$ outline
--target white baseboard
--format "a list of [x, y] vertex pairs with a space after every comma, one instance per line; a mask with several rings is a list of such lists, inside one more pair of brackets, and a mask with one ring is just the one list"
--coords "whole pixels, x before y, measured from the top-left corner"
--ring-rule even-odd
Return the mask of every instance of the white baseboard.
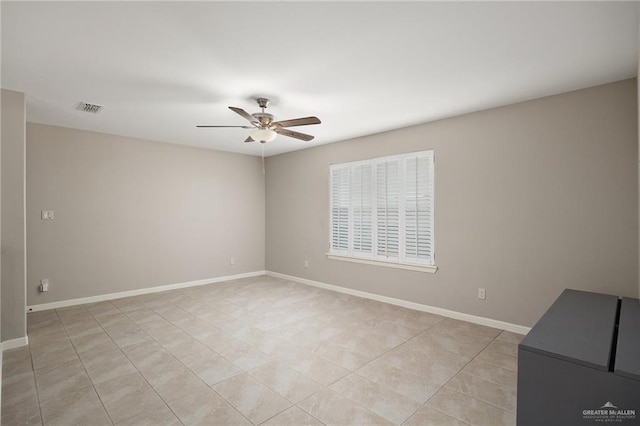
[[9, 340], [4, 341], [0, 344], [2, 349], [2, 351], [16, 348], [28, 345], [28, 336], [24, 336], [24, 337], [17, 338]]
[[260, 276], [266, 274], [265, 270], [257, 271], [232, 275], [180, 283], [152, 287], [128, 291], [66, 300], [55, 302], [27, 306], [27, 312], [33, 312], [79, 305], [93, 303], [110, 300], [141, 295], [148, 294], [170, 290], [197, 286], [245, 278]]
[[[417, 303], [404, 300], [348, 288], [275, 272], [269, 271], [256, 271], [252, 272], [160, 286], [115, 293], [101, 295], [28, 306], [27, 311], [32, 312], [98, 302], [115, 299], [203, 285], [239, 279], [265, 275], [297, 282], [303, 284], [395, 305], [411, 309], [434, 314], [522, 334], [527, 334], [531, 328], [506, 322]], [[2, 343], [2, 348], [6, 350], [28, 344], [27, 336], [23, 338], [15, 339]]]
[[351, 295], [387, 303], [411, 309], [430, 313], [477, 324], [509, 331], [521, 334], [527, 334], [532, 328], [497, 320], [468, 314], [431, 306], [366, 292], [320, 282], [275, 272], [270, 271], [266, 271], [266, 275], [297, 282], [308, 285]]

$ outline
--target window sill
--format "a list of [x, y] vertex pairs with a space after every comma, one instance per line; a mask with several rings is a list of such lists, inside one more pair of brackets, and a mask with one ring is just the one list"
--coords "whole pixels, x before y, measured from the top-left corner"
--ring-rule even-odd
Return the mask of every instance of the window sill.
[[435, 266], [414, 264], [408, 264], [402, 263], [381, 261], [381, 260], [368, 259], [356, 257], [327, 253], [328, 259], [342, 261], [372, 265], [400, 269], [429, 273], [436, 273], [439, 267]]

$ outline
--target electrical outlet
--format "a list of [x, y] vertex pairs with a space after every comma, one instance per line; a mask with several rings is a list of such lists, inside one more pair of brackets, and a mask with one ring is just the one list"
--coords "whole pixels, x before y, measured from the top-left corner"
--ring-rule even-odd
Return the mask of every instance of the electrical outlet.
[[482, 300], [485, 300], [486, 298], [486, 289], [484, 288], [478, 288], [478, 298]]
[[49, 288], [49, 283], [48, 279], [41, 279], [40, 290], [40, 292], [48, 292]]
[[53, 220], [54, 218], [54, 212], [52, 211], [41, 210], [41, 220]]
[[236, 258], [232, 257], [230, 259], [230, 265], [235, 265], [235, 259]]
[[304, 262], [304, 267], [307, 268], [309, 267], [309, 262], [310, 261], [306, 260]]

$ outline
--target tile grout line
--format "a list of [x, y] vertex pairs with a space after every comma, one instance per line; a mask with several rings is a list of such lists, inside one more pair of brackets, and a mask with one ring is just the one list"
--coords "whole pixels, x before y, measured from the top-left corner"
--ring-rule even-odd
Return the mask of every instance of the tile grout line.
[[501, 407], [499, 407], [492, 403], [481, 399], [479, 399], [454, 389], [448, 389], [451, 391], [475, 400], [482, 402], [495, 408], [501, 411], [512, 414], [517, 414], [514, 412], [512, 412]]
[[[438, 390], [432, 395], [416, 410], [405, 420], [405, 422], [418, 412], [418, 411], [424, 407], [436, 410], [437, 411], [450, 417], [456, 418], [464, 423], [469, 424], [462, 420], [434, 408], [426, 407], [426, 404], [445, 387], [450, 382], [468, 365], [498, 337], [502, 333], [497, 333], [499, 334], [490, 341], [474, 356], [448, 380], [438, 388]], [[443, 321], [447, 320], [447, 317], [443, 317], [443, 320], [439, 321], [440, 322], [434, 324], [424, 331], [418, 334], [422, 334], [426, 332], [431, 328]], [[451, 353], [455, 355], [462, 356], [455, 353], [447, 351], [449, 350], [438, 348], [444, 351]], [[415, 335], [411, 340], [415, 339], [419, 335]], [[398, 367], [406, 371], [409, 371], [400, 367]]]
[[[116, 344], [119, 348], [127, 360], [133, 365], [136, 370], [149, 386], [165, 405], [184, 426], [184, 423], [177, 413], [176, 414], [169, 404], [158, 392], [154, 386], [150, 383], [145, 375], [141, 372], [133, 361], [129, 357], [125, 351], [120, 346]], [[152, 336], [147, 333], [147, 331], [140, 327], [140, 323], [135, 322], [126, 312], [121, 310], [118, 306], [114, 305], [115, 309], [116, 309], [129, 320], [133, 322], [137, 327], [155, 343], [161, 347], [176, 361], [193, 373], [193, 371], [183, 364], [174, 354], [169, 351], [159, 342]], [[175, 324], [163, 316], [162, 314], [151, 308], [143, 301], [145, 308], [153, 312], [169, 323], [175, 326]], [[172, 301], [167, 301], [167, 303], [171, 303], [172, 305], [177, 306]], [[166, 299], [160, 295], [159, 298]], [[205, 386], [209, 387], [207, 384], [203, 382]], [[195, 373], [193, 374], [201, 380]], [[134, 344], [133, 346], [138, 344]]]
[[[95, 389], [94, 383], [91, 379], [78, 352], [76, 347], [67, 331], [67, 327], [58, 314], [57, 308], [55, 311], [59, 321], [64, 328], [66, 335], [82, 365], [85, 372], [89, 378], [92, 385], [101, 402], [106, 413], [108, 414], [108, 412], [98, 393]], [[84, 310], [88, 312], [88, 314], [92, 316], [102, 330], [109, 338], [125, 357], [130, 363], [131, 360], [119, 345], [114, 342], [109, 333], [107, 329], [105, 329], [101, 323], [87, 307], [86, 305], [81, 305]], [[145, 330], [140, 328], [140, 324], [136, 322], [124, 311], [119, 307], [109, 301], [103, 301], [105, 302], [109, 302], [118, 313], [124, 315], [127, 319], [131, 321], [146, 335], [152, 340], [158, 344], [166, 350], [166, 347], [158, 342], [155, 338], [149, 335]], [[145, 306], [146, 309], [148, 309], [161, 317], [169, 323], [178, 328], [182, 331], [188, 335], [192, 337], [189, 332], [185, 330], [179, 325], [173, 322], [154, 309], [149, 307], [146, 302], [142, 302]], [[169, 299], [161, 296], [159, 298], [165, 299], [169, 303], [175, 307], [197, 318], [198, 317], [189, 312], [184, 309]], [[169, 351], [167, 351], [169, 355], [173, 357], [178, 362], [197, 376], [194, 372], [190, 369], [179, 359], [175, 355]], [[209, 349], [213, 351], [217, 355], [224, 359], [232, 365], [236, 365], [226, 358], [216, 352], [209, 346], [205, 345]], [[216, 326], [212, 326], [221, 332], [227, 335], [231, 338], [235, 338], [232, 334], [220, 329]], [[144, 379], [154, 391], [157, 395], [157, 393], [155, 389], [148, 381], [145, 376], [141, 374]], [[225, 402], [229, 404], [235, 409], [232, 403], [231, 405], [225, 398], [218, 394]], [[205, 383], [203, 384], [209, 388], [217, 394], [217, 392]], [[164, 399], [158, 395], [165, 405], [168, 405]], [[137, 367], [132, 363], [136, 369], [139, 374], [140, 372]], [[248, 370], [240, 369], [244, 372], [248, 372]], [[226, 303], [234, 304], [235, 303], [226, 301]], [[198, 338], [193, 338], [195, 339], [202, 343]], [[289, 400], [293, 407], [295, 405]], [[239, 414], [244, 417], [241, 412]], [[254, 349], [259, 350], [259, 347]], [[109, 415], [110, 420], [113, 421]], [[103, 303], [102, 301], [97, 303]], [[241, 308], [241, 306], [235, 305]], [[247, 343], [249, 346], [254, 347], [252, 346]], [[198, 376], [198, 379], [202, 380]], [[198, 300], [191, 298], [196, 301]], [[172, 412], [172, 410], [168, 407]]]
[[[44, 425], [44, 418], [42, 412], [42, 408], [39, 394], [38, 387], [35, 375], [35, 365], [33, 359], [32, 348], [31, 343], [28, 345], [29, 347], [30, 362], [31, 364], [33, 377], [35, 392], [36, 390], [36, 397], [37, 399], [40, 418], [41, 425]], [[56, 311], [56, 316], [58, 316], [57, 313]], [[59, 317], [58, 320], [60, 320]], [[27, 333], [28, 335], [28, 330]]]
[[[370, 364], [398, 348], [417, 338], [417, 336], [425, 332], [446, 319], [447, 318], [443, 316], [441, 320], [436, 322], [413, 336], [408, 338], [403, 342], [389, 349], [385, 352], [374, 358], [350, 373], [355, 374], [386, 389], [409, 399], [411, 398], [396, 391], [383, 384], [377, 382], [361, 375], [356, 371]], [[344, 397], [368, 410], [373, 412], [383, 418], [392, 422], [393, 424], [393, 421], [363, 406], [358, 402], [339, 392], [335, 391]], [[403, 423], [412, 417], [422, 406], [421, 404], [417, 409], [404, 419]], [[396, 367], [408, 373], [417, 376], [416, 374], [401, 367]], [[376, 316], [374, 318], [380, 318], [380, 316]], [[368, 341], [370, 340], [365, 338], [363, 339]]]
[[[131, 364], [135, 368], [136, 372], [140, 375], [147, 384], [163, 403], [176, 417], [180, 423], [184, 424], [168, 405], [168, 403], [159, 395], [154, 387], [149, 383], [147, 379], [139, 370], [135, 365], [129, 358], [122, 348], [117, 343], [113, 342], [123, 355]], [[113, 341], [107, 330], [104, 328], [100, 322], [94, 315], [86, 306], [87, 305], [82, 305], [89, 313], [94, 319], [102, 329], [105, 334]], [[126, 317], [130, 320], [129, 316], [118, 307], [115, 305], [109, 302], [115, 309]], [[146, 413], [139, 413], [127, 419], [123, 419], [121, 422], [132, 419], [137, 416]], [[96, 392], [102, 403], [102, 399], [96, 389]], [[89, 378], [93, 385], [93, 381], [89, 375]], [[105, 405], [105, 411], [108, 413]], [[147, 333], [139, 327], [142, 331]], [[81, 362], [84, 364], [81, 358]], [[149, 337], [153, 339], [150, 335]]]
[[[483, 349], [481, 350], [462, 367], [454, 376], [441, 386], [439, 390], [423, 404], [424, 408], [428, 402], [443, 389], [445, 388], [447, 384], [460, 374], [465, 367], [479, 356], [491, 343], [495, 341], [500, 334], [506, 330], [502, 330], [502, 332], [500, 333], [485, 345]], [[507, 412], [507, 411], [499, 407], [494, 406], [494, 405], [465, 394], [458, 392], [454, 389], [449, 389], [452, 391], [459, 394], [485, 403], [503, 411]], [[441, 411], [436, 408], [430, 407], [426, 407], [432, 409], [433, 409], [441, 413], [454, 418], [468, 424], [469, 423], [457, 417]]]
[[[250, 374], [250, 371], [260, 367], [261, 366], [257, 366], [253, 368], [248, 370], [241, 369], [248, 375], [263, 385], [269, 390], [280, 396], [292, 405], [284, 410], [275, 414], [267, 419], [260, 423], [261, 424], [265, 423], [271, 419], [294, 407], [300, 409], [296, 404], [267, 385], [261, 381], [257, 378]], [[221, 381], [215, 384], [210, 386], [213, 391], [228, 403], [235, 409], [239, 412], [239, 410], [229, 401], [228, 401], [212, 387], [216, 385], [232, 378], [237, 377], [237, 375]], [[217, 329], [233, 338], [235, 338], [253, 348], [263, 353], [261, 349], [256, 347], [245, 341], [237, 338], [224, 330], [220, 329], [216, 326], [213, 326]], [[297, 373], [317, 383], [316, 381], [300, 372], [290, 366], [287, 366]], [[272, 361], [281, 361], [276, 359], [271, 358], [270, 355], [265, 353]], [[242, 322], [251, 328], [255, 328], [254, 326], [248, 323]], [[227, 302], [236, 305], [240, 309], [244, 308], [232, 302]], [[226, 359], [222, 355], [218, 354], [224, 359]], [[248, 419], [247, 419], [250, 423], [255, 424]], [[234, 365], [230, 360], [226, 360]], [[312, 418], [316, 418], [309, 414]], [[314, 395], [318, 392], [316, 392], [311, 395]], [[240, 411], [240, 414], [244, 416]], [[215, 350], [211, 349], [216, 353]], [[325, 423], [319, 422], [323, 424]], [[263, 331], [267, 330], [260, 330]]]
[[[67, 327], [62, 320], [59, 314], [57, 309], [54, 309], [55, 313], [58, 319], [64, 330], [66, 338], [73, 349], [76, 356], [78, 360], [82, 366], [83, 370], [89, 379], [91, 386], [98, 397], [105, 413], [109, 419], [109, 420], [113, 425], [113, 422], [99, 396], [94, 386], [94, 385], [89, 376], [77, 350], [71, 339], [69, 333], [68, 335]], [[45, 421], [42, 412], [42, 403], [46, 401], [41, 401], [38, 389], [38, 382], [36, 379], [36, 370], [35, 366], [33, 362], [33, 355], [32, 357], [32, 364], [34, 380], [37, 394], [42, 424], [44, 425]], [[53, 364], [48, 367], [57, 365]], [[64, 362], [59, 364], [61, 365], [65, 363]], [[31, 346], [30, 351], [31, 353]]]
[[[228, 404], [240, 415], [248, 421], [253, 424], [250, 420], [243, 415], [239, 410], [223, 397], [216, 392], [211, 386], [207, 385], [204, 381], [163, 345], [150, 335], [137, 323], [129, 317], [126, 312], [120, 310], [120, 308], [114, 305], [119, 312], [124, 315], [146, 334], [151, 339], [166, 351], [171, 357], [178, 362], [188, 370], [209, 389], [212, 391]], [[167, 407], [176, 417], [184, 425], [182, 420], [165, 399], [160, 396], [155, 388], [148, 380], [131, 360], [125, 352], [120, 348], [126, 358], [130, 362], [151, 388]], [[147, 305], [146, 302], [142, 302], [146, 308], [152, 311], [169, 323], [178, 328], [182, 331], [190, 335], [180, 327], [165, 317], [160, 313]], [[186, 312], [188, 312], [180, 307], [170, 300], [166, 302]], [[208, 348], [231, 364], [234, 365], [233, 363], [222, 356], [206, 345]], [[158, 297], [160, 298], [167, 299], [160, 296]]]
[[[129, 306], [135, 306], [135, 304], [124, 306], [119, 306], [114, 304], [109, 301], [97, 302], [102, 303], [108, 302], [119, 314], [124, 316], [129, 321], [136, 326], [138, 330], [152, 342], [158, 344], [161, 348], [182, 366], [195, 376], [216, 395], [220, 398], [236, 412], [251, 423], [254, 424], [229, 401], [228, 401], [212, 387], [238, 376], [236, 375], [230, 377], [213, 384], [210, 386], [190, 368], [179, 358], [158, 341], [155, 337], [151, 336], [141, 325], [148, 321], [138, 322], [130, 316], [135, 312], [145, 309], [157, 315], [173, 327], [175, 327], [195, 341], [202, 345], [224, 360], [240, 370], [242, 375], [245, 373], [272, 392], [281, 397], [291, 405], [285, 409], [273, 415], [260, 423], [266, 422], [295, 407], [321, 423], [323, 422], [302, 408], [298, 405], [326, 389], [332, 391], [368, 412], [373, 413], [383, 418], [387, 418], [369, 408], [330, 388], [337, 382], [352, 374], [374, 383], [382, 388], [412, 400], [412, 398], [398, 392], [384, 384], [361, 375], [357, 371], [386, 355], [412, 341], [446, 319], [445, 317], [423, 329], [413, 329], [418, 332], [408, 337], [403, 337], [405, 340], [398, 344], [385, 350], [385, 351], [369, 360], [362, 365], [358, 365], [353, 369], [344, 367], [340, 364], [333, 361], [316, 352], [319, 346], [328, 344], [333, 337], [343, 332], [351, 334], [348, 328], [318, 341], [314, 346], [315, 350], [311, 350], [306, 346], [301, 348], [321, 361], [344, 369], [347, 373], [324, 385], [320, 382], [321, 389], [309, 395], [297, 403], [295, 403], [285, 396], [281, 394], [259, 379], [249, 373], [264, 364], [249, 368], [241, 368], [230, 360], [220, 354], [212, 347], [206, 344], [199, 338], [192, 335], [185, 327], [190, 328], [187, 322], [182, 323], [182, 318], [178, 319], [179, 322], [174, 322], [166, 317], [167, 313], [161, 313], [157, 311], [158, 306], [151, 306], [152, 300], [147, 300], [144, 296], [132, 296], [140, 304], [130, 310], [126, 309]], [[280, 291], [280, 287], [274, 296], [268, 296], [264, 301], [260, 300], [259, 303], [252, 302], [249, 296], [245, 296], [247, 289], [243, 288], [242, 292], [235, 294], [230, 291], [231, 287], [225, 287], [214, 293], [226, 305], [232, 305], [238, 308], [231, 315], [225, 312], [219, 310], [217, 306], [212, 308], [217, 312], [230, 318], [219, 325], [229, 324], [233, 327], [236, 325], [230, 323], [235, 322], [240, 323], [250, 330], [254, 329], [266, 333], [275, 328], [294, 324], [298, 321], [322, 317], [326, 312], [315, 311], [316, 305], [314, 301], [319, 300], [323, 300], [324, 292], [315, 293], [307, 297], [296, 297], [296, 300], [277, 307], [279, 309], [290, 309], [302, 301], [306, 307], [307, 302], [311, 305], [310, 307], [315, 313], [307, 317], [302, 318], [298, 318], [285, 322], [274, 327], [263, 329], [256, 325], [262, 322], [272, 323], [278, 318], [269, 318], [269, 300], [276, 300], [278, 294], [283, 294], [292, 288], [300, 286], [304, 287], [303, 285], [293, 282], [284, 281], [280, 283], [285, 285], [286, 290]], [[190, 301], [182, 301], [181, 297], [187, 298], [197, 304], [201, 301], [195, 297], [192, 289], [180, 289], [166, 292], [160, 293], [154, 299], [159, 299], [167, 303], [170, 307], [204, 323], [208, 326], [219, 331], [222, 335], [246, 345], [264, 355], [270, 360], [278, 362], [283, 362], [286, 366], [302, 376], [303, 377], [316, 383], [318, 382], [304, 373], [291, 366], [288, 361], [279, 358], [275, 358], [256, 345], [255, 341], [249, 338], [252, 335], [246, 336], [236, 336], [235, 332], [228, 331], [213, 323], [209, 325], [208, 320], [203, 319], [189, 309], [188, 305]], [[131, 360], [123, 348], [115, 342], [112, 336], [92, 312], [88, 309], [88, 305], [81, 305], [83, 309], [87, 311], [98, 324], [102, 331], [108, 336], [110, 340], [134, 367], [137, 373], [141, 375], [147, 384], [152, 388], [154, 392], [163, 402], [181, 423], [185, 424], [176, 413], [169, 407], [167, 402], [158, 394], [156, 390], [138, 368]], [[461, 374], [462, 370], [466, 367], [486, 350], [488, 346], [497, 341], [500, 333], [492, 339], [477, 353], [468, 361], [448, 380], [443, 385], [439, 386], [435, 393], [425, 400], [418, 409], [414, 411], [402, 421], [403, 423], [407, 421], [412, 417], [431, 400], [434, 396], [448, 385], [453, 380]], [[89, 375], [84, 362], [81, 358], [75, 343], [71, 339], [67, 327], [56, 309], [56, 316], [64, 328], [66, 337], [71, 343], [75, 353], [81, 363], [84, 372], [89, 378], [92, 386], [99, 398], [103, 408], [112, 423], [114, 423], [96, 389], [93, 381]], [[393, 318], [387, 318], [388, 312], [375, 314], [373, 318], [365, 319], [357, 324], [360, 324], [377, 319], [393, 321]], [[270, 287], [258, 282], [252, 282], [248, 287], [248, 291], [254, 291]], [[252, 316], [246, 322], [247, 318], [242, 316], [242, 312], [247, 312], [253, 310], [260, 313], [256, 316]], [[30, 345], [29, 352], [31, 359], [31, 365], [33, 372], [33, 379], [35, 383], [35, 373], [34, 362]], [[494, 383], [491, 379], [486, 381], [504, 389], [512, 389], [498, 383]], [[480, 399], [479, 401], [503, 411], [510, 412]], [[352, 351], [348, 348], [340, 346], [344, 351], [366, 356], [356, 351]], [[333, 315], [337, 315], [340, 310], [338, 306], [336, 309], [329, 309]], [[354, 334], [353, 336], [370, 343], [375, 342]], [[288, 340], [280, 338], [276, 331], [274, 337], [288, 344]], [[42, 408], [39, 402], [40, 416], [41, 422], [45, 423], [42, 414]], [[416, 375], [400, 365], [401, 370], [413, 375]], [[474, 398], [464, 393], [453, 390], [452, 391], [467, 397]], [[486, 362], [491, 366], [499, 368], [504, 368], [490, 362]], [[467, 374], [482, 381], [484, 379], [473, 374]], [[429, 408], [448, 416], [450, 414], [444, 413], [437, 409], [430, 407]], [[40, 399], [36, 381], [36, 395], [40, 403]], [[197, 330], [196, 323], [191, 329]], [[445, 349], [437, 348], [445, 352], [450, 352]], [[396, 307], [396, 310], [403, 309], [402, 307]], [[317, 304], [322, 307], [322, 302]], [[234, 299], [233, 303], [228, 299]], [[370, 309], [366, 304], [366, 310]], [[131, 417], [135, 417], [143, 412]], [[462, 423], [467, 423], [459, 419]], [[123, 421], [130, 420], [125, 418]], [[238, 314], [241, 318], [237, 318]], [[404, 328], [412, 329], [411, 327]]]
[[[471, 376], [486, 382], [491, 383], [501, 388], [509, 390], [513, 390], [513, 389], [491, 381], [477, 376], [472, 374], [466, 373], [462, 371], [466, 366], [474, 360], [491, 345], [494, 341], [501, 341], [497, 339], [501, 333], [493, 339], [473, 358], [453, 377], [450, 381], [452, 380], [460, 374], [467, 374]], [[516, 413], [495, 405], [495, 404], [485, 400], [477, 398], [454, 389], [449, 389], [455, 392], [468, 397], [485, 403], [501, 410], [515, 415]], [[503, 369], [513, 371], [517, 374], [517, 370], [512, 370], [493, 364], [489, 362], [485, 362], [488, 364], [494, 367]], [[479, 360], [481, 363], [486, 361]], [[442, 387], [446, 386], [446, 384]]]
[[424, 407], [433, 410], [446, 416], [454, 419], [466, 425], [473, 426], [472, 424], [466, 421], [460, 419], [456, 417], [442, 411], [434, 407]]
[[250, 424], [255, 425], [255, 423], [253, 422], [247, 417], [234, 405], [229, 401], [226, 399], [214, 389], [210, 387], [211, 390], [220, 398], [224, 401], [236, 411], [241, 416], [247, 420]]
[[[233, 379], [234, 378], [243, 373], [239, 373], [239, 374], [232, 376], [210, 386], [205, 383], [206, 386], [217, 395], [230, 406], [240, 415], [244, 418], [250, 423], [254, 425], [256, 425], [248, 418], [233, 404], [225, 398], [216, 390], [212, 387], [227, 380]], [[205, 346], [211, 350], [216, 354], [231, 364], [238, 368], [246, 374], [249, 374], [249, 370], [245, 370], [236, 365], [230, 360], [226, 358], [222, 355], [217, 352], [212, 348], [205, 344]], [[221, 332], [228, 335], [233, 338], [236, 338], [224, 330], [221, 329], [215, 325], [211, 326], [217, 329]], [[292, 407], [289, 407], [281, 412], [280, 412], [260, 423], [261, 424], [289, 409]], [[182, 309], [189, 313], [200, 319], [200, 318], [186, 310], [187, 309]], [[226, 302], [232, 304], [241, 308], [243, 307], [241, 307], [232, 302]], [[277, 394], [277, 392], [276, 392], [267, 386], [268, 389]], [[186, 296], [192, 298], [193, 300], [197, 302], [197, 299], [194, 298], [190, 296]], [[178, 326], [180, 328], [188, 334], [190, 335], [191, 334], [185, 331], [185, 330]], [[200, 341], [200, 340], [196, 338], [196, 340]], [[256, 348], [254, 349], [258, 350], [260, 349]], [[206, 321], [201, 319], [201, 320], [206, 322]], [[259, 367], [254, 367], [257, 368]]]
[[[323, 387], [347, 399], [356, 405], [364, 409], [365, 410], [392, 422], [393, 424], [393, 421], [380, 414], [379, 414], [340, 392], [331, 389], [330, 386], [343, 379], [351, 374], [355, 374], [384, 388], [404, 397], [406, 396], [398, 393], [398, 392], [386, 386], [361, 375], [357, 373], [357, 370], [371, 363], [410, 341], [437, 324], [446, 319], [446, 317], [442, 317], [442, 319], [433, 324], [411, 337], [409, 337], [401, 343], [388, 349], [381, 354], [375, 357], [355, 370], [350, 370], [345, 376], [344, 375]], [[421, 408], [420, 406], [416, 411], [412, 412], [404, 421], [405, 422]], [[302, 400], [305, 401], [321, 391], [319, 391]], [[369, 342], [370, 340], [357, 335], [353, 335]], [[313, 415], [305, 410], [301, 407], [297, 407], [306, 412], [313, 417]], [[380, 316], [375, 316], [369, 320], [380, 318]], [[413, 374], [413, 373], [402, 368], [402, 370]]]
[[[92, 387], [102, 406], [105, 413], [109, 419], [112, 425], [115, 424], [105, 405], [100, 395], [95, 387], [95, 385], [88, 372], [84, 363], [81, 358], [77, 348], [68, 332], [67, 327], [60, 317], [58, 310], [56, 308], [56, 313], [60, 319], [61, 322], [65, 330], [65, 333], [74, 350], [79, 361], [82, 366], [83, 370], [90, 382]], [[85, 305], [79, 305], [90, 315], [93, 319], [93, 315], [87, 310]], [[110, 340], [112, 340], [110, 336], [106, 333]], [[102, 328], [99, 322], [98, 325]]]
[[[292, 405], [286, 409], [280, 412], [275, 414], [260, 424], [265, 423], [271, 419], [294, 407], [304, 412], [323, 425], [325, 424], [311, 414], [307, 412], [297, 405], [299, 403], [315, 395], [328, 387], [322, 384], [291, 366], [285, 363], [287, 367], [291, 369], [305, 378], [319, 384], [321, 389], [307, 396], [297, 403], [294, 402], [270, 387], [259, 379], [251, 375], [250, 371], [260, 367], [260, 365], [249, 370], [246, 370], [245, 373], [250, 375], [254, 379], [265, 386], [271, 391], [283, 398]], [[241, 341], [262, 353], [261, 349], [244, 340], [237, 338]], [[256, 329], [266, 333], [269, 330], [262, 330], [249, 323], [244, 323], [247, 327]], [[271, 358], [269, 354], [264, 354], [268, 356], [275, 362], [286, 362], [277, 358]], [[277, 336], [276, 336], [283, 343], [288, 343], [283, 339]], [[310, 318], [321, 315], [317, 314], [306, 318]], [[314, 297], [304, 298], [303, 300], [311, 299]], [[335, 381], [339, 380], [346, 376], [342, 376]], [[323, 358], [324, 360], [333, 364], [332, 362]], [[306, 350], [313, 354], [315, 352]], [[236, 337], [228, 333], [232, 337], [236, 338]], [[243, 309], [240, 305], [239, 308]], [[296, 321], [291, 321], [292, 323]]]
[[[378, 415], [378, 414], [356, 402], [345, 396], [329, 388], [329, 386], [344, 378], [345, 377], [354, 372], [350, 370], [345, 368], [345, 369], [350, 371], [346, 375], [338, 377], [334, 381], [327, 384], [328, 385], [323, 385], [322, 383], [318, 383], [323, 387], [320, 390], [306, 397], [302, 400], [297, 403], [293, 403], [292, 407], [295, 407], [301, 410], [307, 414], [311, 417], [319, 421], [320, 423], [325, 424], [325, 423], [321, 421], [298, 405], [299, 404], [304, 401], [310, 398], [311, 398], [320, 392], [325, 389], [335, 392], [340, 395], [351, 401], [351, 402], [365, 410], [365, 411], [374, 413], [374, 414]], [[299, 371], [293, 367], [289, 365], [287, 365], [287, 366], [303, 376], [317, 383], [314, 379]], [[320, 356], [319, 357], [325, 361], [340, 367], [342, 367]], [[256, 379], [257, 380], [261, 383], [265, 385], [269, 389], [277, 394], [279, 393], [274, 390], [273, 390], [267, 385], [261, 382], [260, 380]], [[314, 352], [304, 348], [301, 348], [304, 350], [314, 355], [316, 354]], [[322, 314], [317, 314], [309, 317], [307, 318], [317, 317], [315, 316], [320, 316]], [[275, 414], [272, 418], [282, 413], [282, 412]], [[248, 324], [249, 327], [256, 328], [249, 324]], [[284, 339], [280, 339], [285, 343], [287, 343]], [[289, 402], [293, 402], [289, 400], [288, 400], [285, 396], [285, 399]], [[292, 284], [296, 284], [297, 287], [298, 283], [296, 283], [292, 282]], [[395, 348], [390, 348], [389, 351], [394, 349]], [[278, 360], [282, 362], [284, 360]], [[255, 348], [259, 350], [261, 349], [257, 348]], [[290, 406], [287, 410], [291, 408]], [[381, 416], [379, 416], [383, 418], [385, 417]], [[364, 339], [362, 340], [366, 340], [368, 339]], [[268, 421], [268, 419], [264, 421]], [[286, 411], [285, 409], [283, 412]]]

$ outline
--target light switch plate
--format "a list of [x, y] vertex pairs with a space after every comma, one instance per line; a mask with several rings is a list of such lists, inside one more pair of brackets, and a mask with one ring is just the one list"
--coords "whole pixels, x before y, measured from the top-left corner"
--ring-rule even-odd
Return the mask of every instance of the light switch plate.
[[53, 220], [54, 218], [54, 212], [52, 211], [42, 210], [41, 213], [41, 220]]

